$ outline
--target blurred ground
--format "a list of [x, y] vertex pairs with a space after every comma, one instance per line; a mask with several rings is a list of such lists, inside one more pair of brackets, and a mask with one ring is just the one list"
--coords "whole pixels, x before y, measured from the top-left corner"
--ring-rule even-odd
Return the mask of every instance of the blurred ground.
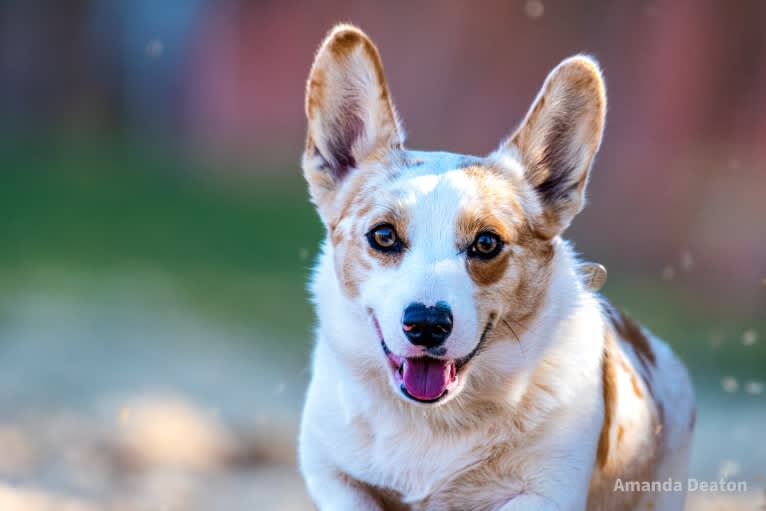
[[[38, 174], [4, 173], [0, 196], [0, 451], [0, 511], [298, 510], [311, 508], [295, 466], [295, 439], [303, 390], [308, 379], [311, 313], [303, 287], [321, 232], [296, 171], [284, 183], [262, 187], [263, 182], [211, 183], [205, 179], [177, 181], [177, 163], [151, 157], [136, 163], [131, 155], [113, 150], [79, 152], [70, 146], [67, 150], [21, 150], [7, 155], [14, 168], [39, 168]], [[605, 293], [670, 342], [689, 364], [700, 400], [691, 476], [706, 480], [747, 480], [750, 492], [733, 495], [691, 494], [689, 511], [754, 510], [765, 504], [766, 444], [762, 440], [766, 416], [766, 327], [761, 309], [711, 307], [686, 284], [705, 276], [689, 262], [694, 254], [680, 254], [672, 276], [662, 267], [652, 275], [623, 272], [616, 261], [605, 261], [611, 272]], [[151, 169], [152, 177], [125, 169]]]
[[310, 508], [295, 466], [295, 441], [299, 405], [307, 374], [277, 351], [268, 353], [260, 346], [278, 346], [276, 340], [248, 333], [168, 310], [154, 311], [138, 302], [117, 307], [94, 303], [75, 303], [27, 295], [6, 312], [0, 335], [0, 388], [4, 389], [0, 400], [0, 508], [4, 511], [70, 510], [298, 510]]

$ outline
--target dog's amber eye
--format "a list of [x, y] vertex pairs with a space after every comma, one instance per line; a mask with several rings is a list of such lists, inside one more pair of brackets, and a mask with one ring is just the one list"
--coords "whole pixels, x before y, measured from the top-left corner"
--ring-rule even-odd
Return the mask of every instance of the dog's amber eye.
[[393, 226], [389, 224], [384, 224], [376, 227], [367, 233], [367, 238], [369, 243], [372, 248], [382, 252], [397, 252], [401, 250], [401, 242]]
[[498, 235], [490, 232], [482, 232], [477, 235], [474, 241], [468, 250], [468, 255], [471, 257], [476, 257], [482, 259], [490, 259], [498, 255], [504, 245]]

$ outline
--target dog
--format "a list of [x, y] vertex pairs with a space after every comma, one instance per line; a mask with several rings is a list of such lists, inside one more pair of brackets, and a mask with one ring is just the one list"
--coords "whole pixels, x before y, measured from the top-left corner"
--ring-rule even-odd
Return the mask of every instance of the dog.
[[600, 67], [591, 57], [579, 55], [566, 59], [553, 69], [518, 129], [487, 157], [404, 149], [404, 134], [392, 101], [377, 48], [359, 28], [340, 24], [323, 40], [311, 69], [306, 94], [308, 133], [302, 165], [311, 198], [327, 231], [310, 286], [318, 319], [312, 369], [299, 436], [299, 464], [310, 495], [320, 511], [331, 510], [681, 510], [686, 492], [653, 493], [629, 482], [686, 481], [689, 445], [695, 421], [694, 397], [687, 371], [669, 347], [586, 286], [575, 251], [560, 236], [584, 205], [584, 193], [605, 125], [606, 95]]

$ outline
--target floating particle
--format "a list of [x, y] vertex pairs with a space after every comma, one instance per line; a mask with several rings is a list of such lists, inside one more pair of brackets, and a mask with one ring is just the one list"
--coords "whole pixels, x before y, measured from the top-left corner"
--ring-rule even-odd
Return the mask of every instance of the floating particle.
[[756, 343], [758, 339], [758, 335], [756, 331], [752, 329], [748, 329], [743, 333], [742, 338], [742, 343], [746, 346], [751, 346]]
[[524, 7], [526, 15], [531, 19], [538, 19], [542, 17], [544, 13], [544, 6], [541, 0], [527, 0]]
[[286, 389], [286, 384], [284, 383], [278, 383], [275, 389], [275, 393], [278, 394], [282, 394]]
[[666, 265], [662, 270], [661, 276], [663, 280], [668, 281], [673, 280], [675, 276], [675, 269], [670, 265]]
[[304, 261], [308, 260], [309, 256], [309, 250], [305, 248], [301, 248], [299, 251], [299, 260]]
[[721, 385], [724, 391], [728, 393], [733, 393], [737, 391], [739, 387], [737, 380], [733, 377], [726, 377], [721, 380]]
[[152, 58], [156, 58], [161, 57], [164, 51], [164, 45], [162, 41], [158, 39], [151, 39], [147, 44], [145, 49], [148, 56]]
[[734, 461], [730, 460], [725, 460], [720, 463], [719, 469], [719, 477], [723, 479], [728, 479], [738, 474], [740, 470], [740, 464]]
[[121, 425], [123, 425], [127, 424], [130, 419], [131, 413], [131, 412], [130, 408], [126, 407], [122, 407], [120, 410], [119, 415], [119, 421]]
[[751, 395], [759, 395], [763, 393], [766, 388], [766, 386], [763, 382], [753, 381], [748, 381], [744, 386], [745, 392]]
[[694, 260], [689, 250], [685, 250], [681, 252], [679, 265], [681, 270], [684, 272], [690, 272], [694, 267]]
[[720, 332], [714, 332], [710, 334], [709, 341], [710, 346], [714, 349], [719, 348], [723, 344], [724, 340], [724, 335]]
[[657, 4], [652, 3], [648, 4], [647, 4], [645, 8], [645, 12], [646, 16], [651, 17], [656, 17], [658, 14], [658, 9], [656, 5]]

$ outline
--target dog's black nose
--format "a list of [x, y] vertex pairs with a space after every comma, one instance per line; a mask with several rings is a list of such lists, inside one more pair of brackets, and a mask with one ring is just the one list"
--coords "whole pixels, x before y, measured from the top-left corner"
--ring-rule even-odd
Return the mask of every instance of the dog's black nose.
[[428, 307], [421, 303], [412, 303], [405, 309], [402, 320], [402, 326], [404, 333], [412, 344], [429, 348], [437, 346], [443, 343], [451, 333], [453, 322], [453, 318], [449, 305], [444, 302], [437, 302], [436, 306]]

